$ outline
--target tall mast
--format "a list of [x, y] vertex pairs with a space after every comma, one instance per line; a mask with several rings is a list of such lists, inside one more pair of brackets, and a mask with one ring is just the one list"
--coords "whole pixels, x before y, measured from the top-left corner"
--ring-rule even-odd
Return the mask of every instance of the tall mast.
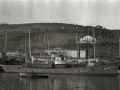
[[79, 51], [78, 46], [78, 37], [76, 33], [76, 41], [77, 53], [77, 65], [78, 63], [78, 49]]
[[[81, 48], [81, 42], [79, 39], [79, 58], [80, 60], [80, 56], [81, 52], [80, 54]], [[80, 37], [78, 38], [80, 39]]]
[[43, 51], [45, 56], [45, 52], [46, 44], [46, 35], [44, 33], [44, 50]]
[[48, 41], [48, 51], [49, 49], [49, 39]]
[[93, 27], [93, 23], [92, 25], [92, 29], [93, 33], [93, 44], [94, 56], [94, 60], [96, 60], [95, 49], [95, 35]]
[[45, 42], [46, 38], [45, 40], [46, 36], [44, 34], [44, 50], [45, 52], [45, 48], [46, 40]]
[[31, 43], [30, 36], [30, 28], [32, 27], [29, 27], [29, 56], [31, 59], [31, 44], [30, 41]]
[[47, 48], [49, 51], [49, 35], [48, 33], [46, 38], [48, 39], [46, 39], [47, 43]]
[[120, 56], [120, 37], [119, 39], [119, 58]]
[[7, 50], [7, 31], [5, 31], [5, 41], [4, 52], [8, 51]]
[[26, 51], [26, 34], [25, 36], [25, 53]]
[[76, 46], [78, 43], [78, 38], [76, 33]]
[[40, 51], [41, 47], [40, 35], [39, 36], [39, 46], [40, 50], [39, 48], [40, 54], [41, 57], [41, 49]]

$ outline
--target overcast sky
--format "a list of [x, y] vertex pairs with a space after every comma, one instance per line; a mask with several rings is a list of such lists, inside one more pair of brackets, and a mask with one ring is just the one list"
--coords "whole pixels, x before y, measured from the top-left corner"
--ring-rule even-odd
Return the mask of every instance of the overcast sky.
[[92, 25], [92, 22], [94, 26], [99, 25], [100, 25], [108, 29], [120, 29], [120, 0], [0, 0], [0, 22], [5, 22], [9, 24], [29, 23], [33, 23], [48, 22], [66, 23], [84, 25], [84, 26], [88, 25]]

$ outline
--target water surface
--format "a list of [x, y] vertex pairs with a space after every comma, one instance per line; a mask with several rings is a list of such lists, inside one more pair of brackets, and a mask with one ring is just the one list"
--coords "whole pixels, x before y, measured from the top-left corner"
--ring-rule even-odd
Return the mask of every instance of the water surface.
[[0, 73], [0, 90], [120, 90], [120, 86], [119, 82], [120, 80], [119, 76], [85, 76], [69, 75], [53, 75], [48, 78], [23, 78], [19, 77], [19, 74], [15, 73]]

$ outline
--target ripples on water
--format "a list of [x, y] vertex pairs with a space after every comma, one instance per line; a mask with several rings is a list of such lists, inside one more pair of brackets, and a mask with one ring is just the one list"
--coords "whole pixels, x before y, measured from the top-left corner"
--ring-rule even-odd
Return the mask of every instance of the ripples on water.
[[19, 74], [11, 73], [0, 73], [0, 90], [120, 90], [120, 86], [119, 82], [120, 80], [119, 76], [85, 76], [69, 75], [70, 76], [66, 75], [53, 75], [48, 78], [21, 78], [20, 79]]

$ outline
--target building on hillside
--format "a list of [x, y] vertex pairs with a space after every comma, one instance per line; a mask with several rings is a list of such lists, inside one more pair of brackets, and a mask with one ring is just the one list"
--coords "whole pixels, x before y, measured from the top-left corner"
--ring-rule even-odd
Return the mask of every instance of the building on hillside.
[[87, 36], [82, 37], [84, 38], [79, 38], [79, 43], [84, 43], [82, 44], [89, 43], [93, 44], [93, 40], [96, 44], [96, 38], [90, 37], [92, 36], [87, 35]]
[[[64, 55], [66, 55], [67, 57], [71, 57], [71, 58], [79, 58], [79, 56], [80, 56], [80, 58], [86, 58], [86, 51], [85, 50], [80, 50], [80, 53], [79, 52], [78, 50], [63, 50]], [[79, 55], [80, 54], [80, 55]]]
[[[57, 50], [45, 50], [46, 54], [47, 52], [49, 56], [50, 54], [52, 57], [58, 55], [62, 55], [66, 56], [70, 58], [78, 58], [79, 54], [79, 51], [77, 50], [64, 50], [61, 49]], [[86, 51], [84, 50], [80, 50], [80, 58], [85, 58], [86, 56]]]

